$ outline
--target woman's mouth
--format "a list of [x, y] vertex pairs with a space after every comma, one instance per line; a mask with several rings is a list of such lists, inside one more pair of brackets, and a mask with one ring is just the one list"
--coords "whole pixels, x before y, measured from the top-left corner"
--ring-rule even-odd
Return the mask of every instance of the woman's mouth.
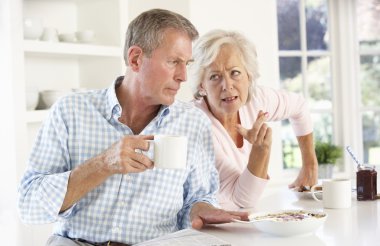
[[232, 96], [234, 97], [227, 97], [222, 99], [222, 101], [227, 102], [231, 102], [237, 99], [239, 97], [235, 96]]

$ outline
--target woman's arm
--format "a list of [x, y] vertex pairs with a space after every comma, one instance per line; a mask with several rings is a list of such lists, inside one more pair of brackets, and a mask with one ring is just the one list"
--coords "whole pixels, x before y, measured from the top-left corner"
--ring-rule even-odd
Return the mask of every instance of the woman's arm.
[[313, 140], [313, 133], [311, 133], [306, 135], [297, 137], [298, 142], [300, 149], [302, 157], [302, 166], [297, 178], [294, 182], [289, 185], [289, 188], [293, 188], [298, 187], [315, 185], [317, 183], [318, 175], [318, 164], [315, 152]]

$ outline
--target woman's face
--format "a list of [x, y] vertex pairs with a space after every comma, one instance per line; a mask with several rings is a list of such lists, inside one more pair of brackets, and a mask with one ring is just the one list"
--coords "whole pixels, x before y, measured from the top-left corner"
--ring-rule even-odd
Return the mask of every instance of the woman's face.
[[242, 106], [246, 103], [248, 96], [248, 91], [250, 83], [248, 74], [243, 64], [241, 55], [238, 49], [231, 45], [223, 45], [220, 51], [214, 62], [208, 67], [205, 70], [201, 86], [207, 93], [207, 102], [212, 113], [219, 119], [235, 116], [241, 106]]

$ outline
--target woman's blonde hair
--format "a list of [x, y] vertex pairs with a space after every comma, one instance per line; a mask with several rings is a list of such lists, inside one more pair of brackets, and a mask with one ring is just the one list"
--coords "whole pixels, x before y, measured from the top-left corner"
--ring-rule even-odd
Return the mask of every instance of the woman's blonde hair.
[[202, 97], [199, 92], [201, 82], [204, 76], [205, 69], [214, 62], [223, 45], [231, 45], [239, 50], [242, 58], [242, 62], [248, 74], [250, 82], [247, 102], [251, 99], [255, 92], [256, 81], [259, 77], [257, 59], [257, 54], [255, 46], [246, 37], [239, 33], [234, 31], [216, 30], [212, 30], [199, 38], [193, 49], [193, 53], [194, 63], [190, 67], [190, 79], [193, 95], [197, 100]]

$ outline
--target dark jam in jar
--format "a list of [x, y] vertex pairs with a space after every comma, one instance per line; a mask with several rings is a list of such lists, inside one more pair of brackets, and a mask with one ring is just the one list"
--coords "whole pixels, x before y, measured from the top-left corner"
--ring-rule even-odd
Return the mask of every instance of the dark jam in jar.
[[361, 201], [368, 200], [375, 200], [377, 195], [377, 173], [375, 169], [375, 167], [371, 167], [365, 166], [367, 167], [360, 167], [357, 172], [357, 200]]

